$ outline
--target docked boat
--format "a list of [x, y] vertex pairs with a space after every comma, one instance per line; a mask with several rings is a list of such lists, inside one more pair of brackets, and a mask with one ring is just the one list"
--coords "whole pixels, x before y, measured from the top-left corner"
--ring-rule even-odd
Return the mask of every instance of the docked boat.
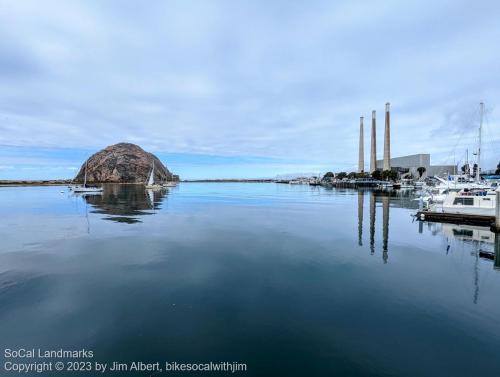
[[393, 187], [393, 183], [390, 181], [385, 181], [381, 183], [378, 186], [378, 188], [383, 189], [392, 189]]
[[68, 187], [75, 193], [92, 193], [97, 194], [102, 193], [103, 189], [102, 187], [95, 186], [91, 186], [87, 185], [87, 160], [85, 163], [84, 180], [84, 181], [83, 185], [79, 185]]
[[399, 182], [401, 190], [402, 189], [411, 190], [415, 189], [415, 185], [413, 180], [411, 179], [403, 179]]
[[442, 205], [442, 212], [447, 213], [451, 213], [472, 215], [495, 216], [496, 198], [496, 192], [493, 190], [465, 190], [458, 192], [450, 192], [446, 197]]

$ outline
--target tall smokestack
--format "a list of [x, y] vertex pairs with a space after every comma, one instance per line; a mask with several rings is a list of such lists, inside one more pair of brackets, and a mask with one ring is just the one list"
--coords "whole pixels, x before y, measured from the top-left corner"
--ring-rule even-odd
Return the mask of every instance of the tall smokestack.
[[376, 169], [376, 112], [374, 109], [372, 112], [372, 118], [371, 139], [371, 151], [370, 168], [370, 172], [373, 173]]
[[390, 107], [390, 103], [386, 103], [385, 116], [385, 123], [384, 146], [384, 153], [383, 166], [383, 170], [391, 170], [390, 159]]
[[359, 145], [359, 153], [358, 168], [358, 172], [360, 173], [364, 173], [364, 138], [363, 121], [364, 117], [360, 117], [360, 124]]

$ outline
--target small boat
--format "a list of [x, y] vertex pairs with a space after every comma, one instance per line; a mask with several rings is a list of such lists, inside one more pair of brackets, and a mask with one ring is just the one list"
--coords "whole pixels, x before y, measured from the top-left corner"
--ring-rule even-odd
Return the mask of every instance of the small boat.
[[154, 161], [153, 159], [152, 167], [147, 184], [145, 185], [146, 189], [158, 190], [163, 188], [163, 186], [159, 184], [155, 184], [154, 181]]
[[168, 181], [166, 182], [161, 186], [166, 187], [173, 187], [177, 186], [177, 182], [173, 181]]
[[94, 186], [88, 186], [87, 183], [87, 160], [85, 163], [84, 182], [82, 186], [78, 185], [69, 188], [75, 193], [102, 193], [103, 189], [102, 187]]

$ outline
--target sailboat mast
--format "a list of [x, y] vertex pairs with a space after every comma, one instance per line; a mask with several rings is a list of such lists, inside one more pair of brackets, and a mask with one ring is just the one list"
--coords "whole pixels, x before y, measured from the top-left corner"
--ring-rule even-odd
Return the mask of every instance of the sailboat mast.
[[481, 155], [482, 134], [483, 115], [484, 113], [484, 104], [482, 101], [480, 104], [480, 114], [479, 135], [479, 144], [478, 153], [477, 166], [476, 181], [479, 182], [480, 180], [480, 175], [481, 167], [480, 169]]

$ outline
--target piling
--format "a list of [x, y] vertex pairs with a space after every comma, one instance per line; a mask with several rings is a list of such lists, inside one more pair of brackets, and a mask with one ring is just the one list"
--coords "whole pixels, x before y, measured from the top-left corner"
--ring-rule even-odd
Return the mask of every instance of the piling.
[[496, 232], [495, 237], [495, 245], [494, 249], [495, 253], [494, 262], [494, 268], [498, 270], [500, 270], [500, 234]]
[[500, 188], [496, 190], [496, 199], [495, 218], [495, 222], [492, 230], [497, 233], [500, 232]]

